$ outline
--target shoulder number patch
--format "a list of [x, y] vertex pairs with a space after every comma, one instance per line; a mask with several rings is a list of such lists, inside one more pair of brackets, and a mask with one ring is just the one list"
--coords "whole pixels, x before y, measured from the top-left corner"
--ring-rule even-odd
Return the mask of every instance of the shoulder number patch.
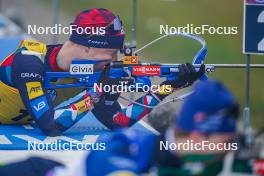
[[25, 40], [24, 39], [23, 44], [29, 51], [32, 51], [45, 55], [47, 51], [46, 45], [40, 42], [35, 41], [31, 41]]

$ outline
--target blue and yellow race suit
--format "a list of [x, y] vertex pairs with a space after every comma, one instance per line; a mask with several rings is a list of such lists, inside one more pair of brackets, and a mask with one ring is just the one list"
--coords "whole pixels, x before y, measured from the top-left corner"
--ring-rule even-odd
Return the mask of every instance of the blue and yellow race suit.
[[[109, 129], [131, 126], [150, 112], [150, 109], [131, 104], [126, 108], [122, 109], [117, 101], [110, 105], [106, 105], [102, 100], [95, 104], [93, 100], [94, 95], [99, 96], [98, 92], [91, 90], [79, 90], [81, 89], [71, 90], [60, 89], [54, 90], [45, 90], [43, 87], [43, 78], [46, 71], [61, 71], [56, 62], [56, 57], [62, 46], [63, 45], [46, 45], [39, 42], [23, 40], [17, 50], [5, 59], [0, 66], [0, 123], [5, 124], [20, 124], [27, 123], [34, 120], [45, 134], [53, 136], [58, 135], [74, 126], [79, 122], [85, 123], [89, 124], [89, 118], [95, 120], [95, 124], [99, 124], [100, 127], [105, 127]], [[158, 104], [158, 99], [150, 93], [136, 100], [143, 104], [152, 106]], [[66, 82], [71, 80], [64, 79], [58, 81]], [[56, 106], [63, 101], [66, 101], [58, 106]], [[84, 116], [87, 120], [82, 120]], [[75, 97], [70, 99], [70, 97]]]

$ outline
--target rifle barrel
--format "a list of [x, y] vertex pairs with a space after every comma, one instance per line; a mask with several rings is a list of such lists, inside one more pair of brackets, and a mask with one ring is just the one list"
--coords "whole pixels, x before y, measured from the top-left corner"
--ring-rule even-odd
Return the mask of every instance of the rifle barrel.
[[[206, 72], [213, 72], [216, 70], [214, 69], [223, 68], [225, 69], [230, 68], [235, 68], [233, 69], [241, 68], [245, 68], [248, 66], [245, 64], [205, 64], [205, 68]], [[252, 64], [251, 63], [250, 68], [264, 68], [264, 64]], [[178, 69], [178, 63], [175, 69], [175, 67], [170, 69], [171, 72], [176, 72], [180, 71]], [[202, 64], [194, 64], [195, 69], [198, 71], [201, 65]]]
[[[245, 68], [248, 66], [245, 64], [205, 64], [205, 70], [207, 73], [214, 72], [215, 72], [216, 69], [221, 68], [228, 69], [226, 68], [231, 68], [235, 69], [240, 68]], [[179, 72], [179, 71], [178, 67], [182, 64], [164, 63], [138, 63], [140, 64], [135, 64], [134, 65], [147, 66], [167, 66], [172, 67], [169, 69], [171, 73], [175, 72]], [[129, 65], [123, 64], [123, 62], [121, 61], [116, 61], [111, 64], [112, 67], [126, 67], [133, 66], [133, 65], [133, 64]], [[253, 69], [260, 68], [264, 68], [264, 64], [252, 64], [251, 63], [250, 68], [255, 68]], [[201, 65], [202, 64], [194, 64], [194, 66], [197, 72], [200, 69]]]
[[[211, 65], [217, 68], [246, 68], [246, 64], [205, 64], [207, 65]], [[251, 63], [250, 68], [264, 68], [264, 64], [252, 64]]]
[[[206, 67], [221, 68], [246, 68], [246, 64], [205, 64]], [[152, 65], [167, 66], [172, 66], [177, 67], [182, 64], [172, 63], [161, 63], [155, 62], [151, 62], [149, 63], [142, 63], [136, 64], [134, 65], [148, 66]], [[113, 61], [115, 62], [111, 63], [111, 66], [116, 67], [127, 67], [130, 66], [122, 63], [124, 62], [120, 61]], [[250, 68], [264, 68], [264, 64], [252, 64], [251, 63]], [[194, 67], [198, 68], [202, 65], [200, 64], [194, 64]], [[133, 65], [132, 63], [131, 65]]]
[[[205, 64], [206, 67], [224, 68], [246, 68], [246, 64]], [[250, 68], [264, 68], [264, 64], [252, 64], [251, 63]], [[163, 63], [165, 64], [163, 64], [162, 62], [162, 65], [178, 66], [181, 64]], [[202, 65], [200, 64], [194, 64], [195, 67], [199, 67]], [[152, 65], [151, 63], [150, 65]]]

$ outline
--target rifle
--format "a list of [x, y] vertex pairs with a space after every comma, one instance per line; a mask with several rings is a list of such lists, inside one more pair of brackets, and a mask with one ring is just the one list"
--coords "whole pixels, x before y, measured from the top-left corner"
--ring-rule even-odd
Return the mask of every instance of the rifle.
[[[179, 34], [170, 34], [164, 35], [150, 42], [146, 45], [139, 49], [140, 50], [135, 51], [135, 47], [124, 47], [123, 51], [124, 57], [122, 61], [103, 61], [109, 63], [111, 67], [110, 71], [109, 76], [113, 78], [131, 78], [135, 79], [135, 82], [139, 82], [145, 85], [152, 85], [148, 77], [157, 77], [164, 78], [168, 80], [173, 80], [177, 78], [179, 70], [178, 68], [180, 64], [168, 63], [157, 63], [152, 62], [146, 63], [141, 62], [142, 58], [140, 58], [137, 54], [146, 48], [164, 38], [169, 37], [182, 37], [190, 39], [197, 42], [202, 46], [193, 59], [192, 63], [197, 71], [204, 62], [207, 52], [207, 45], [204, 39], [197, 35], [189, 34], [177, 33]], [[99, 79], [102, 71], [95, 68], [97, 62], [90, 60], [74, 60], [71, 64], [69, 72], [46, 72], [44, 79], [44, 88], [47, 89], [70, 88], [77, 87], [92, 88]], [[200, 80], [207, 80], [208, 78], [207, 74], [214, 72], [218, 68], [244, 68], [247, 66], [244, 64], [205, 64], [205, 68], [206, 74]], [[62, 78], [74, 78], [78, 81], [74, 83], [62, 84], [52, 84], [53, 80], [60, 79]], [[252, 64], [250, 68], [264, 68], [264, 64]]]

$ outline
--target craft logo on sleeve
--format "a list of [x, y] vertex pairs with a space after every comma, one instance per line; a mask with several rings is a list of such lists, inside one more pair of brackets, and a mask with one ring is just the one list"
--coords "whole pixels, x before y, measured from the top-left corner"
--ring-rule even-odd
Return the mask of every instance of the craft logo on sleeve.
[[34, 98], [36, 98], [42, 96], [44, 94], [42, 89], [41, 84], [40, 82], [27, 82], [26, 84], [28, 95], [30, 100]]
[[36, 117], [38, 118], [49, 109], [48, 102], [47, 104], [47, 99], [43, 96], [41, 97], [36, 99], [30, 102], [30, 104]]
[[125, 56], [123, 60], [123, 64], [138, 64], [138, 60], [139, 60], [138, 56]]
[[134, 66], [132, 69], [132, 75], [137, 76], [159, 76], [160, 74], [160, 66]]
[[77, 113], [80, 114], [89, 110], [92, 108], [93, 104], [90, 97], [86, 97], [86, 98], [72, 105], [71, 107], [73, 110], [77, 110]]

